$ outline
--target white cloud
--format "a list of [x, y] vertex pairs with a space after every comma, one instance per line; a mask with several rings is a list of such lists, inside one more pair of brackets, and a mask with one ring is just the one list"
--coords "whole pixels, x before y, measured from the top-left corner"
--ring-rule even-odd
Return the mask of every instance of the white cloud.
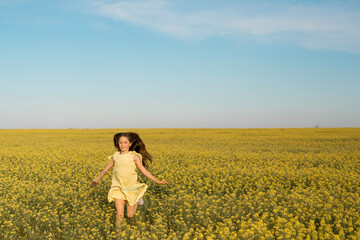
[[289, 5], [268, 9], [263, 5], [238, 5], [231, 7], [216, 8], [201, 10], [195, 10], [180, 8], [173, 2], [158, 0], [146, 1], [134, 0], [132, 1], [110, 1], [97, 2], [97, 13], [109, 18], [127, 22], [154, 30], [176, 38], [189, 39], [200, 39], [215, 36], [227, 36], [239, 38], [248, 38], [273, 43], [282, 42], [295, 43], [311, 49], [327, 49], [360, 53], [360, 10], [330, 6], [306, 6], [302, 5], [294, 6]]

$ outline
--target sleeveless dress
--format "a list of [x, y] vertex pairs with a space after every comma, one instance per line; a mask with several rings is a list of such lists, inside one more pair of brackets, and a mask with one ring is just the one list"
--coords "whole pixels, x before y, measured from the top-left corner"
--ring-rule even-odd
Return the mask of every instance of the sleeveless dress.
[[139, 199], [143, 196], [148, 187], [146, 184], [137, 182], [136, 165], [134, 159], [134, 155], [137, 155], [142, 162], [142, 155], [134, 151], [130, 151], [127, 153], [121, 155], [119, 150], [112, 155], [107, 158], [113, 159], [114, 162], [112, 180], [112, 184], [108, 194], [108, 201], [111, 202], [115, 199], [119, 199], [126, 200], [130, 206], [135, 205]]

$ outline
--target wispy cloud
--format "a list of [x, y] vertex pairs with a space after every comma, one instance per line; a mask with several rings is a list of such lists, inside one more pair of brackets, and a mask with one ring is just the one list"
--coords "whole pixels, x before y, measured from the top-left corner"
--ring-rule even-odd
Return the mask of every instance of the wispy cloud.
[[139, 0], [131, 1], [108, 1], [96, 2], [97, 13], [112, 19], [129, 22], [134, 25], [148, 28], [176, 38], [189, 39], [201, 39], [213, 36], [227, 36], [241, 39], [246, 38], [273, 43], [293, 43], [301, 45], [307, 48], [320, 49], [326, 49], [360, 53], [360, 9], [340, 8], [330, 5], [315, 6], [303, 5], [280, 5], [267, 9], [268, 5], [257, 3], [253, 5], [249, 4], [202, 9], [196, 8], [192, 9], [177, 6], [174, 2], [159, 0], [145, 1]]

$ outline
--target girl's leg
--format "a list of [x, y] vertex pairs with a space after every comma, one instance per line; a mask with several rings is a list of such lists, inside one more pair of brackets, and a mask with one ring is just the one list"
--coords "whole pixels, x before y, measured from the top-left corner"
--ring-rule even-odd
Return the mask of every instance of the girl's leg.
[[138, 203], [138, 201], [135, 205], [131, 206], [127, 203], [127, 217], [130, 218], [134, 217], [135, 214], [137, 209]]
[[116, 235], [119, 236], [121, 232], [121, 221], [124, 216], [124, 208], [125, 200], [119, 199], [115, 199], [116, 217], [116, 221], [115, 225], [116, 229]]

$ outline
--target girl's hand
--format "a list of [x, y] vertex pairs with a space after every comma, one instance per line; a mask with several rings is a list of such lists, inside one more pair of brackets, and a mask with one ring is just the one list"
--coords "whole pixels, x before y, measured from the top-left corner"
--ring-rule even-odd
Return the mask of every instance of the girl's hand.
[[92, 180], [93, 181], [89, 182], [90, 185], [93, 186], [91, 185], [96, 185], [97, 183], [97, 181], [96, 180]]
[[164, 180], [159, 181], [156, 183], [161, 184], [168, 185], [168, 183], [169, 185], [168, 180], [164, 179]]

